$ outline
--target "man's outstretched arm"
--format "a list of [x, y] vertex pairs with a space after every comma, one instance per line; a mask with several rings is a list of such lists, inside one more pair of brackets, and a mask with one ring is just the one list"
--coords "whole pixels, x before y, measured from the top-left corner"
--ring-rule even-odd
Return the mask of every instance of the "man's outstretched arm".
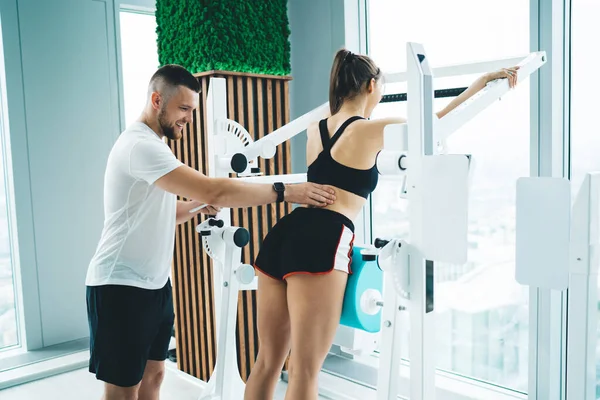
[[[164, 190], [182, 197], [196, 200], [202, 203], [220, 207], [249, 207], [272, 203], [277, 200], [277, 195], [271, 184], [257, 184], [229, 178], [210, 178], [190, 167], [184, 165], [175, 169], [157, 180], [155, 184]], [[321, 207], [331, 204], [335, 201], [335, 193], [332, 187], [310, 183], [285, 185], [284, 201], [291, 203], [304, 204]]]

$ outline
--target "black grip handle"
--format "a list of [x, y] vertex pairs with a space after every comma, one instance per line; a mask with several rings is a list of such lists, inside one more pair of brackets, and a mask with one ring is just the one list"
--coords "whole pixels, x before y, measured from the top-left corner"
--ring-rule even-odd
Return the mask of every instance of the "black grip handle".
[[245, 155], [241, 153], [237, 153], [232, 156], [231, 160], [230, 165], [233, 171], [237, 173], [241, 173], [245, 171], [248, 165], [248, 161]]
[[250, 237], [249, 232], [247, 229], [243, 228], [238, 228], [234, 234], [233, 238], [235, 246], [240, 247], [240, 248], [245, 246], [249, 243]]
[[382, 239], [378, 238], [376, 238], [374, 242], [374, 246], [377, 248], [382, 248], [386, 246], [389, 242], [389, 240]]
[[208, 220], [210, 222], [208, 222], [210, 226], [218, 226], [216, 227], [221, 228], [225, 225], [224, 224], [223, 220], [217, 220], [212, 218]]

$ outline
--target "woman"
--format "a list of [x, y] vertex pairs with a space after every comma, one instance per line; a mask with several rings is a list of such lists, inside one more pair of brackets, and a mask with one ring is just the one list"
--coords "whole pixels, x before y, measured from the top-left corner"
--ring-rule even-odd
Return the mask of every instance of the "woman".
[[[340, 318], [346, 282], [351, 270], [350, 262], [354, 235], [353, 219], [357, 216], [377, 184], [376, 156], [383, 147], [383, 133], [385, 125], [406, 122], [401, 118], [367, 119], [382, 98], [382, 72], [369, 57], [341, 50], [336, 53], [331, 72], [329, 101], [331, 116], [309, 127], [307, 149], [308, 181], [336, 186], [336, 202], [324, 208], [300, 207], [280, 220], [266, 237], [255, 264], [258, 275], [258, 320], [259, 354], [246, 385], [245, 400], [271, 400], [284, 363], [291, 349], [286, 400], [318, 399], [318, 374], [332, 343]], [[483, 75], [436, 116], [441, 118], [480, 90], [491, 80], [508, 77], [511, 88], [517, 83], [517, 67]]]

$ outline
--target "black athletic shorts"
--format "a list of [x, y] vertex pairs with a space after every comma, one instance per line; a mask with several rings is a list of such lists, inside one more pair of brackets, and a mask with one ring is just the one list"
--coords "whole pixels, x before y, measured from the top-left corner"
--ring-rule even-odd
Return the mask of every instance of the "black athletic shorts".
[[284, 280], [288, 277], [295, 274], [325, 274], [337, 269], [351, 274], [351, 262], [354, 238], [354, 226], [351, 220], [339, 213], [327, 209], [299, 207], [278, 221], [265, 238], [255, 262], [255, 269], [277, 280]]
[[87, 305], [90, 334], [90, 346], [91, 356], [89, 366], [89, 371], [96, 374], [96, 379], [121, 387], [129, 387], [137, 385], [143, 377], [145, 366], [148, 360], [162, 361], [166, 359], [174, 321], [174, 313], [171, 284], [169, 280], [162, 289], [152, 290], [120, 285], [87, 286]]

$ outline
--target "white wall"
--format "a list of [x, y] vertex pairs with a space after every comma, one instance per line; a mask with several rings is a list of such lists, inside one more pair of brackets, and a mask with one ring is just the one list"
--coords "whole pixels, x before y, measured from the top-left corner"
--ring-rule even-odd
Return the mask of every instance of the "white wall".
[[113, 0], [3, 0], [0, 4], [0, 15], [5, 55], [9, 123], [18, 231], [19, 257], [23, 288], [23, 300], [28, 348], [38, 348], [88, 336], [84, 279], [88, 264], [97, 244], [103, 221], [103, 176], [108, 153], [121, 128], [117, 38], [118, 27], [116, 23], [118, 11]]
[[[288, 0], [288, 14], [291, 32], [291, 74], [293, 79], [290, 84], [290, 115], [292, 120], [328, 101], [329, 77], [334, 55], [340, 48], [344, 47], [359, 53], [366, 53], [364, 13], [365, 0]], [[303, 173], [307, 171], [306, 158], [306, 133], [302, 133], [291, 139], [292, 173]], [[370, 242], [369, 231], [369, 213], [363, 211], [355, 220], [357, 244]]]
[[[364, 0], [288, 0], [288, 16], [290, 24], [290, 29], [292, 80], [290, 86], [290, 114], [292, 120], [328, 101], [329, 76], [334, 55], [340, 48], [345, 47], [355, 52], [365, 52], [364, 35], [365, 24], [361, 19], [361, 13], [364, 6]], [[292, 173], [301, 173], [306, 172], [306, 134], [301, 134], [292, 139]]]
[[[329, 73], [335, 52], [344, 46], [344, 0], [288, 0], [288, 16], [290, 23], [291, 34], [290, 38], [291, 46], [291, 74], [293, 79], [290, 84], [290, 116], [292, 120], [313, 109], [328, 100]], [[306, 134], [303, 133], [292, 139], [292, 173], [301, 173], [306, 172]]]

